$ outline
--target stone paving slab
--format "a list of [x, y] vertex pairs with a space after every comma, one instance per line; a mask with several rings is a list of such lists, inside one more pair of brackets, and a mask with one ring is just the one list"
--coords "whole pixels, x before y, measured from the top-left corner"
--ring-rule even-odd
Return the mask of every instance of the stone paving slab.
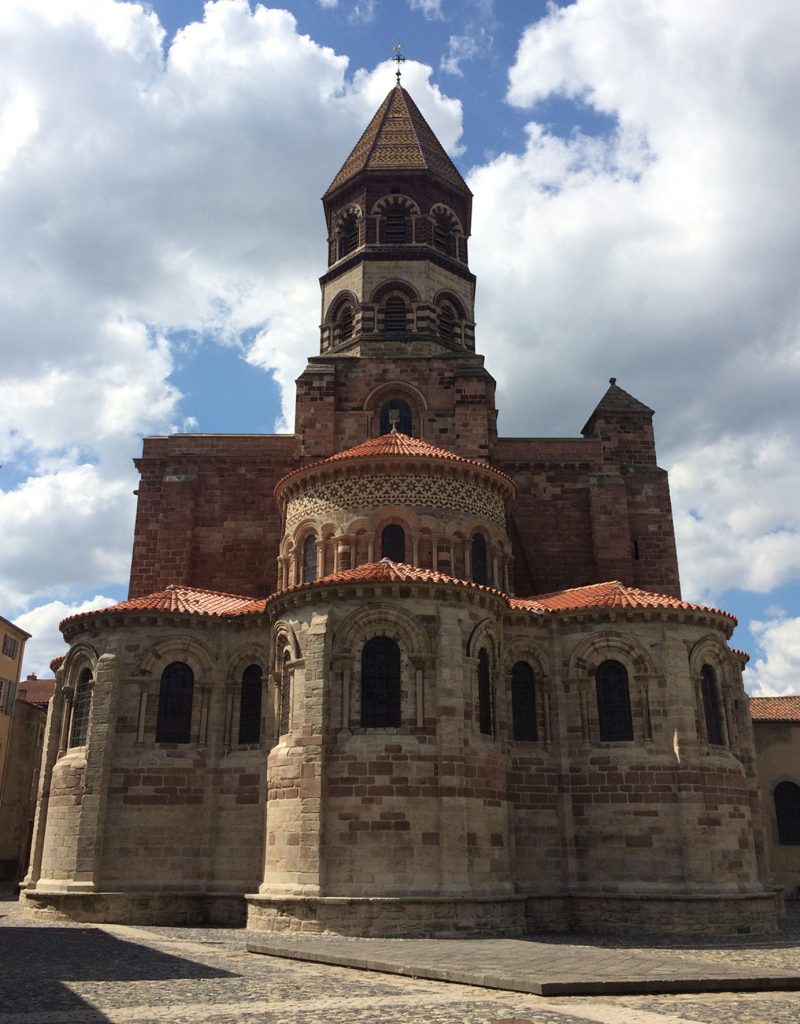
[[645, 953], [628, 949], [580, 946], [514, 939], [364, 939], [330, 936], [288, 938], [269, 936], [248, 939], [247, 951], [268, 956], [405, 976], [544, 996], [773, 991], [800, 990], [800, 964], [791, 970], [732, 962], [727, 964], [666, 950]]

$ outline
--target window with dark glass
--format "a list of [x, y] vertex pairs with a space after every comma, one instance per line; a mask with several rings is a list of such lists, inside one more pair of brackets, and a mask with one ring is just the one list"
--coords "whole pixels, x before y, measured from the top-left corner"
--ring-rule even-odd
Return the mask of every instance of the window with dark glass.
[[253, 664], [245, 669], [242, 677], [240, 701], [239, 730], [239, 744], [251, 744], [260, 742], [263, 679], [261, 666]]
[[386, 300], [384, 311], [384, 330], [387, 332], [402, 332], [407, 330], [407, 322], [406, 303], [401, 297], [393, 296]]
[[303, 561], [302, 582], [307, 583], [314, 582], [317, 578], [317, 543], [315, 535], [311, 534], [305, 540], [303, 546]]
[[476, 533], [472, 539], [471, 549], [472, 563], [472, 578], [474, 582], [485, 585], [488, 584], [487, 551], [486, 539], [482, 533]]
[[387, 244], [404, 244], [410, 240], [409, 223], [409, 219], [404, 211], [391, 211], [386, 216], [384, 230], [384, 239]]
[[365, 728], [382, 727], [399, 727], [401, 723], [401, 698], [400, 679], [401, 659], [400, 650], [396, 642], [389, 637], [379, 636], [371, 639], [364, 645], [361, 662], [361, 726]]
[[451, 306], [446, 305], [439, 308], [438, 315], [438, 326], [439, 336], [446, 341], [452, 341], [455, 336], [455, 325], [456, 321], [455, 314]]
[[724, 743], [721, 709], [718, 686], [713, 668], [705, 663], [701, 670], [701, 686], [703, 706], [706, 728], [707, 741], [711, 744], [720, 745]]
[[401, 399], [392, 399], [381, 407], [380, 416], [380, 434], [390, 433], [394, 422], [397, 432], [412, 436], [412, 410], [408, 403]]
[[625, 666], [618, 661], [609, 660], [600, 664], [596, 671], [596, 689], [599, 725], [600, 741], [625, 741], [633, 739], [633, 731], [628, 676]]
[[381, 537], [381, 557], [390, 559], [391, 561], [404, 563], [406, 561], [405, 544], [405, 532], [403, 528], [397, 524], [389, 524], [382, 530]]
[[518, 740], [537, 741], [536, 700], [536, 695], [534, 675], [532, 668], [528, 663], [520, 661], [513, 666], [511, 679], [513, 739]]
[[279, 731], [280, 736], [289, 732], [290, 722], [291, 698], [291, 673], [289, 665], [289, 660], [290, 656], [288, 651], [285, 651], [282, 666], [280, 686]]
[[75, 688], [73, 703], [69, 745], [71, 747], [86, 745], [92, 694], [92, 671], [86, 667], [81, 673]]
[[491, 676], [488, 651], [481, 649], [478, 658], [478, 693], [479, 715], [479, 729], [482, 734], [492, 735], [493, 730], [492, 711]]
[[778, 840], [781, 845], [800, 845], [800, 786], [788, 781], [784, 781], [775, 786], [773, 795], [778, 832]]
[[189, 666], [181, 662], [173, 662], [164, 669], [161, 678], [155, 742], [187, 743], [190, 741], [193, 694], [193, 672]]

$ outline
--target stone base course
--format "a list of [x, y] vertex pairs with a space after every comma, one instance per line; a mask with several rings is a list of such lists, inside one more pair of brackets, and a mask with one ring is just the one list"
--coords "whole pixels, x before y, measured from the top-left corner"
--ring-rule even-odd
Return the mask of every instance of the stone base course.
[[243, 927], [246, 919], [246, 907], [243, 895], [178, 892], [111, 892], [89, 893], [57, 892], [27, 892], [22, 890], [20, 899], [23, 909], [29, 914], [41, 917], [87, 923], [187, 926], [207, 925], [233, 927]]

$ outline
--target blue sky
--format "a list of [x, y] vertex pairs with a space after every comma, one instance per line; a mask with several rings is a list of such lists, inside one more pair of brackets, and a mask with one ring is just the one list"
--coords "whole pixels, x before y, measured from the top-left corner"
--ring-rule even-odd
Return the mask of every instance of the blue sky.
[[99, 606], [126, 594], [136, 479], [132, 464], [144, 435], [175, 430], [269, 432], [292, 424], [294, 378], [318, 345], [319, 285], [326, 250], [320, 196], [394, 79], [389, 57], [396, 42], [404, 43], [404, 81], [475, 192], [471, 264], [478, 276], [477, 343], [498, 383], [501, 434], [576, 436], [611, 377], [654, 409], [660, 461], [670, 472], [685, 596], [732, 610], [741, 620], [733, 643], [752, 652], [749, 688], [782, 693], [800, 690], [800, 497], [796, 451], [800, 373], [800, 196], [795, 108], [800, 89], [800, 6], [788, 0], [731, 14], [728, 0], [680, 0], [577, 0], [569, 5], [489, 0], [320, 0], [257, 6], [244, 0], [134, 4], [105, 0], [4, 0], [0, 22], [0, 230], [16, 243], [1, 252], [0, 507], [0, 611], [34, 633], [26, 668], [41, 672], [60, 646], [56, 622], [76, 609]]

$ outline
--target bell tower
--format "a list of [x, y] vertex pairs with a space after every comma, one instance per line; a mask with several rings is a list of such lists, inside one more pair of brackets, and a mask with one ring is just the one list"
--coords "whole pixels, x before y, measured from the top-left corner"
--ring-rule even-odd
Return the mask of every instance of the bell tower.
[[298, 381], [296, 432], [302, 440], [304, 460], [322, 458], [388, 431], [395, 422], [398, 429], [472, 458], [486, 459], [496, 432], [494, 382], [475, 353], [475, 278], [468, 267], [468, 241], [471, 225], [472, 193], [407, 91], [398, 83], [386, 97], [323, 197], [328, 239], [328, 269], [321, 278], [320, 350]]

